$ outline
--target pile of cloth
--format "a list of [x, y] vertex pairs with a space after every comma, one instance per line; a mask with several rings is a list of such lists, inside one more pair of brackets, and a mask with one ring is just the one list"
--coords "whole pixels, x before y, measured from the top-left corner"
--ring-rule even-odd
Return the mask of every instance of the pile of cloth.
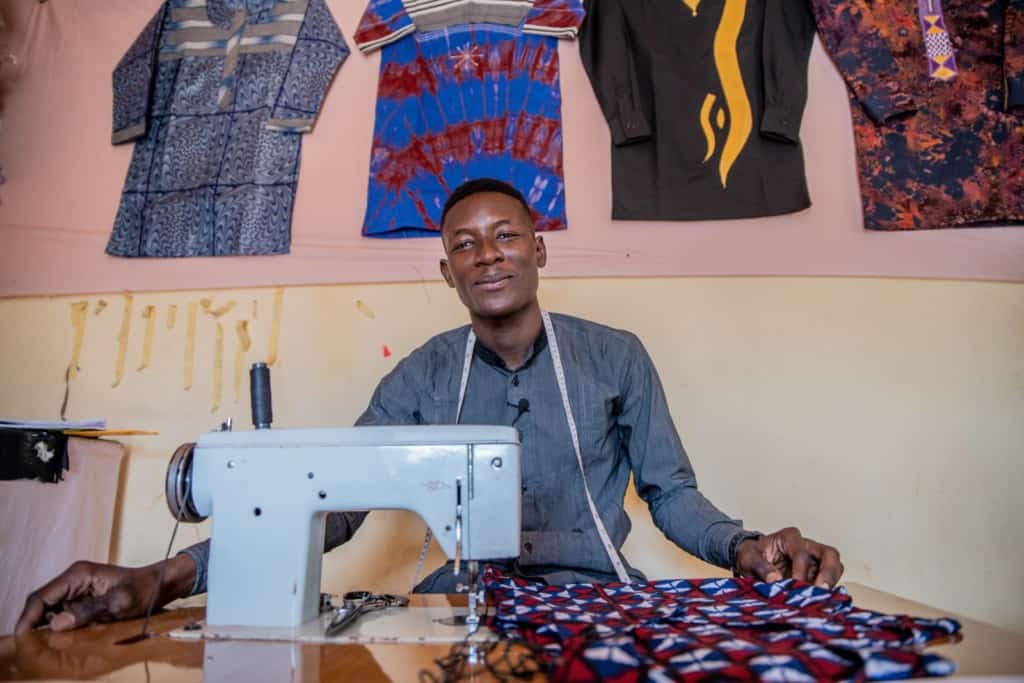
[[956, 669], [951, 661], [922, 651], [924, 646], [959, 633], [961, 624], [952, 619], [924, 619], [901, 615], [888, 615], [857, 608], [843, 586], [829, 590], [790, 579], [770, 584], [746, 578], [666, 580], [643, 583], [575, 584], [552, 586], [508, 576], [490, 567], [484, 577], [490, 610], [489, 625], [498, 635], [523, 642], [538, 655], [552, 681], [602, 680], [616, 682], [639, 681], [769, 680], [780, 681], [868, 681], [949, 675]]

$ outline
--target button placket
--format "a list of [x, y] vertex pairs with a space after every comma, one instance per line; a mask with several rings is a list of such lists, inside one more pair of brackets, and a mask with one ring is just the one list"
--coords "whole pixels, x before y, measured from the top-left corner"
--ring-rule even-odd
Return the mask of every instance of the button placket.
[[525, 389], [521, 385], [523, 384], [518, 374], [514, 374], [508, 379], [506, 396], [509, 407], [517, 407], [522, 399], [527, 398]]

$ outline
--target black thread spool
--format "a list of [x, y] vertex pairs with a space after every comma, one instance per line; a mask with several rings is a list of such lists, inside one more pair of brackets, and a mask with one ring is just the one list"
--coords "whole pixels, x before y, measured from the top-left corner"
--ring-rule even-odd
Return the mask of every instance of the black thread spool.
[[272, 402], [270, 378], [270, 370], [266, 363], [254, 363], [250, 370], [250, 388], [252, 421], [255, 429], [270, 429], [273, 420], [272, 409]]

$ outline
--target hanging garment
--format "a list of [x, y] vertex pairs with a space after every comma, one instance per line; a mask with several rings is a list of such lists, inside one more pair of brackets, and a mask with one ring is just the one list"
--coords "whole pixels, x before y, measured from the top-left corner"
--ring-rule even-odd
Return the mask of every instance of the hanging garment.
[[640, 583], [546, 585], [508, 577], [489, 567], [483, 576], [489, 605], [493, 605], [489, 626], [500, 635], [526, 641], [538, 651], [553, 680], [574, 681], [767, 680], [805, 682], [828, 680], [882, 680], [951, 674], [956, 668], [946, 659], [919, 651], [923, 645], [959, 632], [960, 624], [950, 619], [933, 620], [882, 614], [855, 608], [844, 587], [828, 590], [790, 579], [770, 584], [748, 579], [669, 580]]
[[705, 220], [756, 217], [796, 212], [810, 206], [799, 134], [807, 93], [807, 66], [814, 33], [813, 15], [803, 0], [585, 0], [586, 16], [579, 38], [583, 62], [609, 126], [612, 140], [613, 220]]
[[861, 0], [813, 0], [820, 36], [848, 86], [855, 135], [865, 228], [883, 230], [928, 229], [1024, 223], [1024, 0], [902, 0], [884, 3]]
[[559, 74], [558, 38], [574, 38], [583, 15], [579, 0], [505, 0], [485, 3], [466, 0], [370, 0], [354, 40], [362, 51], [382, 50], [364, 235], [375, 237], [413, 237], [439, 234], [441, 213], [447, 196], [464, 181], [487, 176], [509, 182], [522, 192], [534, 210], [535, 228], [540, 231], [566, 229]]
[[167, 0], [113, 71], [114, 107], [113, 143], [136, 142], [113, 232], [106, 250], [110, 255], [136, 257], [166, 257], [288, 253], [290, 247], [291, 219], [300, 159], [301, 134], [310, 131], [332, 77], [349, 52], [324, 0]]

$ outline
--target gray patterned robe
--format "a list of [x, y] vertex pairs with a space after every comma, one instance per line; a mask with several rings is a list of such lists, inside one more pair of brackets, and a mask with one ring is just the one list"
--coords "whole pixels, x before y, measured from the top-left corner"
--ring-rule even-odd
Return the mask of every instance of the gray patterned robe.
[[334, 74], [348, 55], [348, 48], [323, 0], [166, 0], [114, 70], [113, 143], [136, 142], [113, 232], [105, 251], [113, 256], [162, 257], [276, 254], [289, 252], [292, 212], [300, 159], [301, 133], [309, 132]]

